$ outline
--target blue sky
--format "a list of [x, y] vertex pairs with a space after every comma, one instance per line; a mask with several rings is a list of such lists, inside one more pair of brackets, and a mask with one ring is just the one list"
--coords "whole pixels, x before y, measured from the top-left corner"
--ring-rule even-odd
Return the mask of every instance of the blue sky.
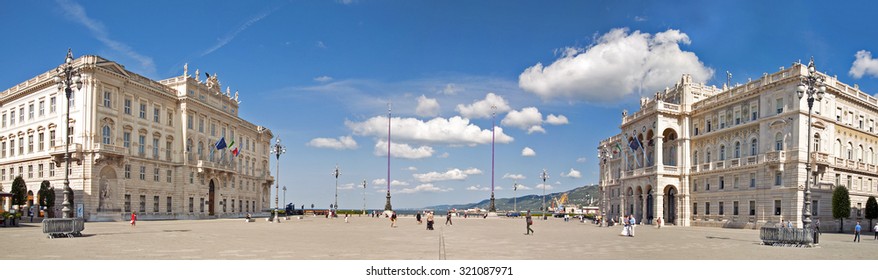
[[[814, 55], [820, 69], [873, 94], [878, 92], [878, 63], [870, 52], [878, 51], [878, 27], [869, 23], [876, 5], [868, 1], [816, 6], [796, 1], [727, 1], [723, 2], [587, 1], [362, 1], [270, 1], [266, 2], [170, 1], [117, 2], [113, 1], [33, 1], [0, 3], [0, 64], [0, 88], [8, 88], [60, 64], [68, 46], [78, 55], [95, 54], [121, 63], [131, 70], [156, 80], [181, 75], [183, 63], [203, 72], [218, 73], [222, 84], [240, 92], [242, 118], [268, 127], [281, 137], [289, 152], [281, 157], [280, 184], [288, 187], [286, 202], [327, 207], [334, 200], [335, 182], [331, 173], [337, 163], [341, 169], [339, 199], [342, 208], [362, 208], [362, 180], [367, 180], [366, 199], [369, 208], [383, 208], [386, 170], [386, 102], [394, 103], [394, 150], [391, 171], [393, 205], [398, 208], [478, 201], [489, 197], [491, 182], [490, 105], [498, 106], [495, 181], [497, 197], [511, 197], [513, 178], [525, 186], [517, 195], [542, 194], [538, 173], [545, 167], [550, 173], [548, 192], [562, 191], [597, 182], [596, 144], [618, 131], [621, 109], [635, 110], [638, 97], [672, 85], [685, 72], [707, 83], [722, 86], [728, 70], [738, 84]], [[532, 149], [535, 156], [522, 156], [524, 148]]]

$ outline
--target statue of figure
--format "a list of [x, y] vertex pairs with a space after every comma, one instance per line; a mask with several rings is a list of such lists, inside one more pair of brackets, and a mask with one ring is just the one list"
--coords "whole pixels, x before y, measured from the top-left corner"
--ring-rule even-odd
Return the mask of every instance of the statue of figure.
[[230, 96], [231, 92], [230, 94], [230, 87], [227, 86], [226, 92], [226, 96]]
[[196, 69], [194, 77], [196, 81], [196, 82], [200, 82], [199, 77], [199, 69]]
[[188, 77], [188, 63], [185, 63], [184, 66], [184, 75], [182, 76], [187, 77]]
[[238, 97], [239, 95], [237, 89], [234, 95], [234, 100], [237, 101], [238, 101]]
[[628, 112], [627, 109], [623, 109], [622, 114], [623, 118], [628, 116]]

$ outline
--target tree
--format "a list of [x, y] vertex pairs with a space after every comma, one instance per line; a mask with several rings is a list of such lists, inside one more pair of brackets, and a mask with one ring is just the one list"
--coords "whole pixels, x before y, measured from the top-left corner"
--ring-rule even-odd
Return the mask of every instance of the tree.
[[45, 207], [47, 218], [54, 218], [54, 210], [53, 212], [55, 201], [55, 192], [49, 181], [45, 180], [41, 183], [40, 189], [38, 193], [39, 199], [39, 204]]
[[870, 196], [867, 200], [866, 204], [865, 213], [865, 218], [869, 219], [870, 221], [870, 229], [872, 229], [872, 220], [878, 218], [878, 202], [874, 196]]
[[851, 206], [849, 193], [846, 187], [842, 186], [837, 186], [833, 192], [832, 201], [832, 210], [833, 218], [840, 219], [839, 233], [843, 232], [843, 219], [850, 216]]
[[27, 188], [22, 176], [18, 176], [14, 179], [11, 190], [12, 195], [12, 205], [16, 205], [20, 207], [26, 203], [27, 195]]

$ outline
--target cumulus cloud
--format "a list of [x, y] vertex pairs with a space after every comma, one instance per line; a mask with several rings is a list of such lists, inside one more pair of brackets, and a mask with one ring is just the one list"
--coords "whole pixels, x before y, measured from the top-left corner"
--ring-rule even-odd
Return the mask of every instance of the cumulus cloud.
[[535, 186], [535, 189], [541, 190], [544, 189], [548, 191], [548, 190], [552, 190], [555, 188], [550, 184], [539, 184]]
[[493, 112], [499, 113], [510, 112], [511, 108], [506, 100], [501, 96], [492, 93], [488, 93], [485, 98], [485, 99], [477, 101], [469, 105], [459, 104], [456, 109], [463, 117], [470, 118], [491, 118], [492, 106], [496, 106]]
[[[517, 186], [517, 190], [532, 190], [533, 188], [527, 186], [522, 184], [518, 184]], [[516, 187], [515, 185], [514, 188]]]
[[[407, 144], [404, 144], [392, 142], [390, 148], [391, 155], [395, 158], [412, 159], [419, 159], [431, 157], [435, 150], [429, 146], [422, 146], [415, 148]], [[382, 139], [377, 141], [374, 151], [374, 155], [382, 157], [387, 156], [387, 141]]]
[[[379, 179], [374, 179], [372, 182], [373, 186], [386, 186], [387, 182], [385, 178], [381, 178]], [[395, 180], [392, 180], [391, 182], [391, 186], [407, 186], [410, 184], [407, 182]]]
[[413, 174], [413, 177], [420, 182], [425, 183], [440, 181], [461, 180], [465, 180], [468, 176], [482, 174], [481, 170], [474, 168], [463, 170], [457, 168], [451, 169], [443, 173], [433, 171], [433, 172], [417, 174]]
[[556, 115], [552, 114], [548, 115], [545, 121], [547, 123], [553, 125], [561, 125], [568, 124], [569, 122], [566, 116], [560, 115], [556, 116]]
[[446, 192], [451, 191], [454, 189], [452, 188], [445, 188], [437, 187], [430, 183], [426, 183], [428, 184], [422, 184], [417, 186], [413, 188], [405, 188], [397, 191], [396, 193], [407, 194], [415, 193], [420, 192]]
[[326, 83], [332, 81], [333, 79], [332, 77], [323, 75], [325, 76], [322, 76], [314, 78], [314, 81], [322, 83]]
[[532, 157], [536, 156], [536, 154], [534, 150], [528, 147], [526, 147], [522, 150], [521, 155], [527, 157]]
[[337, 139], [331, 138], [315, 138], [310, 141], [305, 145], [318, 148], [329, 148], [339, 150], [351, 149], [351, 150], [359, 148], [357, 142], [350, 136], [342, 136]]
[[[413, 118], [405, 118], [393, 117], [392, 122], [392, 138], [394, 142], [408, 143], [460, 145], [474, 146], [478, 144], [491, 144], [492, 134], [490, 129], [483, 130], [473, 123], [468, 119], [456, 116], [451, 118], [434, 118], [428, 121], [424, 121]], [[356, 135], [363, 136], [370, 136], [387, 139], [387, 116], [377, 116], [361, 122], [345, 121], [346, 126]], [[502, 128], [497, 127], [496, 132], [496, 143], [511, 143], [514, 138], [504, 134]]]
[[855, 55], [856, 59], [853, 63], [849, 73], [852, 77], [858, 79], [866, 75], [870, 75], [874, 77], [878, 77], [878, 59], [874, 59], [870, 51], [860, 50]]
[[424, 94], [417, 98], [418, 103], [416, 109], [416, 115], [423, 117], [436, 117], [439, 113], [440, 107], [437, 99], [427, 98]]
[[672, 29], [654, 35], [637, 31], [631, 32], [626, 28], [616, 28], [597, 38], [594, 44], [584, 49], [567, 47], [559, 59], [545, 67], [541, 62], [526, 69], [519, 75], [519, 85], [522, 89], [534, 93], [545, 100], [556, 99], [604, 103], [616, 102], [642, 89], [644, 93], [650, 93], [666, 87], [679, 80], [682, 74], [691, 74], [694, 82], [703, 82], [713, 76], [714, 70], [705, 66], [694, 53], [680, 50], [680, 44], [691, 44], [688, 34]]
[[527, 177], [521, 174], [515, 174], [505, 173], [502, 178], [504, 179], [523, 180]]
[[523, 130], [527, 130], [529, 134], [533, 132], [541, 132], [545, 133], [545, 130], [541, 127], [542, 121], [542, 115], [536, 107], [528, 107], [520, 110], [521, 111], [513, 110], [508, 113], [501, 122], [501, 125], [519, 128]]
[[572, 168], [571, 167], [570, 171], [565, 174], [566, 173], [561, 173], [562, 178], [563, 177], [574, 178], [580, 178], [582, 177], [581, 172]]

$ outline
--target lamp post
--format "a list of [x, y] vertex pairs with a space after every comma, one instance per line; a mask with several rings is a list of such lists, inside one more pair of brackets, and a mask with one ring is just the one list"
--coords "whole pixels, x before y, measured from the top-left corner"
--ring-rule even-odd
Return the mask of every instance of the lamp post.
[[808, 72], [801, 80], [796, 91], [799, 98], [801, 99], [807, 96], [808, 112], [807, 158], [806, 163], [806, 181], [804, 195], [803, 224], [803, 229], [808, 229], [811, 223], [811, 195], [810, 186], [811, 166], [810, 162], [811, 152], [811, 136], [812, 108], [815, 100], [821, 101], [826, 91], [823, 77], [818, 77], [815, 67], [813, 57], [812, 57], [808, 66]]
[[53, 77], [59, 91], [64, 91], [67, 99], [67, 106], [66, 119], [68, 120], [63, 123], [66, 130], [64, 161], [65, 159], [65, 172], [63, 193], [62, 214], [62, 218], [71, 218], [71, 206], [74, 202], [72, 189], [69, 185], [70, 155], [69, 151], [70, 141], [70, 129], [69, 125], [70, 115], [70, 102], [74, 88], [78, 91], [82, 88], [83, 84], [81, 78], [80, 70], [73, 68], [73, 57], [71, 49], [69, 49], [65, 60], [65, 64], [56, 69], [57, 76]]
[[276, 155], [277, 176], [276, 180], [275, 205], [276, 205], [275, 212], [275, 220], [280, 221], [276, 219], [278, 216], [277, 212], [278, 210], [278, 206], [279, 176], [279, 160], [280, 156], [286, 152], [285, 146], [281, 145], [281, 139], [278, 137], [275, 144], [272, 149], [271, 153]]
[[335, 199], [333, 217], [335, 217], [337, 212], [338, 206], [338, 178], [340, 174], [340, 170], [337, 164], [334, 171], [332, 174], [335, 178]]
[[363, 209], [362, 214], [365, 215], [366, 213], [366, 181], [364, 178], [363, 183]]
[[518, 213], [517, 208], [517, 195], [515, 194], [517, 190], [518, 186], [517, 180], [516, 182], [515, 180], [513, 188], [514, 194], [514, 212], [517, 213]]
[[546, 220], [547, 218], [545, 215], [547, 211], [545, 200], [546, 182], [547, 179], [549, 179], [549, 176], [546, 169], [543, 169], [542, 173], [540, 175], [541, 180], [542, 178], [543, 183], [542, 187], [543, 191], [542, 201], [543, 219]]
[[491, 195], [490, 199], [489, 210], [488, 208], [489, 213], [495, 213], [496, 211], [495, 205], [494, 186], [495, 182], [494, 181], [494, 166], [495, 160], [494, 162], [495, 155], [494, 151], [495, 141], [495, 114], [496, 106], [492, 105], [491, 107], [492, 111], [492, 156], [492, 172]]
[[388, 137], [387, 142], [388, 142], [387, 165], [387, 185], [386, 202], [384, 212], [384, 214], [388, 216], [392, 214], [392, 210], [390, 189], [391, 185], [390, 170], [391, 148], [391, 122], [392, 116], [391, 111], [392, 107], [391, 103], [388, 103]]

